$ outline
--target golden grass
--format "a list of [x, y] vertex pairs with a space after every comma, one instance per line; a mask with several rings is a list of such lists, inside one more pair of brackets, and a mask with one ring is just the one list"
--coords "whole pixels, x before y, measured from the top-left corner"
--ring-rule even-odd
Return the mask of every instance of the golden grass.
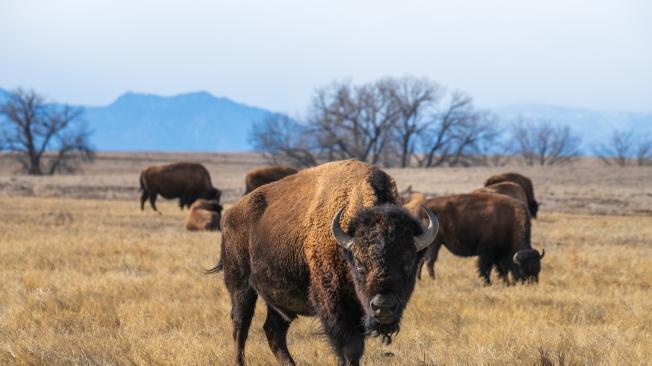
[[[184, 231], [184, 214], [175, 207], [175, 201], [161, 202], [162, 215], [139, 210], [136, 202], [0, 196], [0, 364], [62, 364], [107, 365], [142, 364], [183, 365], [230, 364], [233, 356], [229, 300], [221, 275], [205, 276], [201, 270], [214, 264], [218, 256], [219, 234]], [[552, 364], [649, 365], [652, 361], [652, 217], [585, 216], [542, 212], [542, 218], [534, 223], [534, 246], [547, 248], [539, 286], [506, 287], [500, 284], [484, 288], [475, 273], [475, 260], [454, 257], [443, 249], [436, 269], [439, 279], [420, 281], [406, 311], [401, 330], [393, 345], [385, 346], [373, 338], [368, 340], [363, 364], [380, 365], [505, 365]], [[290, 328], [289, 347], [297, 362], [304, 365], [335, 364], [335, 359], [314, 318], [301, 318]], [[262, 331], [265, 309], [259, 303], [247, 346], [247, 360], [252, 366], [275, 363]]]

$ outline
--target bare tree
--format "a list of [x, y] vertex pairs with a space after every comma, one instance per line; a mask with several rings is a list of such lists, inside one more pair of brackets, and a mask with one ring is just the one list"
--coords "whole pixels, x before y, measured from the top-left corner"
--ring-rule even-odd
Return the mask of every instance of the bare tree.
[[652, 138], [646, 136], [641, 139], [638, 145], [637, 150], [637, 164], [640, 166], [645, 166], [652, 165]]
[[628, 160], [634, 155], [634, 134], [629, 131], [624, 131], [616, 130], [612, 132], [609, 141], [599, 146], [597, 150], [598, 155], [602, 161], [608, 165], [615, 164], [619, 166], [625, 166], [628, 164]]
[[626, 166], [635, 159], [639, 166], [647, 165], [652, 157], [652, 140], [644, 136], [637, 138], [635, 131], [614, 130], [611, 135], [610, 139], [596, 148], [596, 154], [605, 164], [609, 165], [614, 164], [622, 167]]
[[318, 164], [318, 144], [306, 126], [304, 126], [284, 115], [274, 114], [266, 117], [261, 121], [255, 124], [250, 136], [250, 140], [255, 150], [263, 153], [265, 157], [276, 163], [282, 162], [288, 164], [299, 167], [304, 167], [313, 166]]
[[309, 124], [311, 128], [319, 137], [321, 147], [329, 151], [329, 155], [335, 158], [353, 158], [375, 164], [379, 162], [382, 152], [389, 140], [391, 130], [395, 124], [398, 114], [398, 110], [379, 90], [375, 84], [366, 84], [355, 88], [349, 83], [334, 83], [329, 86], [317, 90], [310, 113]]
[[0, 126], [4, 142], [6, 148], [22, 166], [27, 173], [33, 175], [52, 174], [56, 172], [73, 171], [80, 160], [93, 160], [94, 152], [90, 146], [89, 139], [90, 133], [81, 119], [82, 110], [68, 106], [59, 107], [45, 103], [43, 97], [32, 91], [25, 91], [19, 89], [11, 93], [8, 99], [0, 108], [0, 116], [4, 117], [0, 122]]
[[411, 159], [415, 152], [416, 144], [416, 136], [420, 135], [427, 127], [427, 114], [431, 112], [432, 105], [438, 102], [441, 97], [441, 86], [424, 78], [420, 79], [407, 77], [398, 80], [390, 78], [382, 80], [377, 84], [381, 93], [388, 98], [398, 112], [393, 130], [400, 159], [400, 166], [405, 167], [409, 165]]
[[476, 110], [471, 97], [459, 92], [455, 92], [448, 99], [448, 103], [438, 112], [431, 115], [424, 132], [421, 136], [421, 144], [424, 155], [419, 161], [419, 166], [433, 167], [445, 164], [453, 166], [468, 166], [483, 161], [482, 156], [488, 152], [487, 146], [489, 142], [494, 140], [498, 134], [493, 116], [487, 112]]
[[581, 142], [581, 138], [577, 135], [567, 126], [560, 126], [556, 127], [552, 126], [550, 122], [542, 120], [537, 122], [526, 121], [522, 119], [514, 126], [512, 138], [513, 144], [513, 152], [521, 156], [527, 165], [553, 165], [565, 163], [570, 161], [579, 154], [579, 149]]

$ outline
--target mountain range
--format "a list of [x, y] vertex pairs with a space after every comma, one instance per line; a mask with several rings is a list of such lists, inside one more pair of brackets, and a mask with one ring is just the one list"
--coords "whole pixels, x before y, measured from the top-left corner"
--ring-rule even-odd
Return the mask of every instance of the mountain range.
[[[107, 106], [84, 106], [84, 118], [93, 132], [92, 141], [98, 151], [209, 151], [232, 152], [252, 150], [247, 138], [253, 125], [274, 112], [233, 101], [224, 97], [217, 97], [207, 92], [198, 92], [168, 96], [127, 92]], [[508, 130], [511, 123], [521, 117], [535, 121], [547, 121], [554, 125], [568, 125], [582, 137], [584, 147], [589, 148], [607, 140], [613, 130], [631, 130], [652, 136], [652, 113], [603, 111], [539, 104], [517, 104], [491, 109], [503, 123], [503, 129]], [[7, 97], [8, 92], [0, 89], [0, 101]]]

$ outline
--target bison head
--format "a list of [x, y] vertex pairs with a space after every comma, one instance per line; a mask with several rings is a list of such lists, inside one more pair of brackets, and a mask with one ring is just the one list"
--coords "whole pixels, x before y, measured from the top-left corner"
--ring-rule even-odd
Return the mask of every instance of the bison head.
[[536, 249], [524, 249], [514, 253], [513, 260], [516, 266], [514, 273], [513, 271], [515, 281], [532, 282], [538, 283], [538, 277], [541, 267], [540, 262], [545, 254], [545, 250], [542, 250], [541, 255]]
[[221, 192], [219, 189], [212, 187], [204, 194], [206, 195], [202, 198], [204, 198], [207, 200], [214, 200], [218, 202], [218, 204], [221, 198]]
[[537, 201], [533, 201], [528, 204], [528, 208], [530, 212], [532, 217], [536, 219], [539, 207], [539, 203]]
[[346, 234], [340, 226], [341, 209], [333, 218], [332, 232], [349, 267], [357, 296], [365, 315], [363, 320], [367, 333], [377, 336], [382, 336], [384, 342], [391, 343], [392, 337], [399, 329], [400, 318], [415, 285], [417, 267], [427, 247], [433, 242], [438, 230], [438, 222], [436, 216], [426, 208], [430, 222], [426, 229], [403, 208], [389, 204], [361, 210], [353, 219]]

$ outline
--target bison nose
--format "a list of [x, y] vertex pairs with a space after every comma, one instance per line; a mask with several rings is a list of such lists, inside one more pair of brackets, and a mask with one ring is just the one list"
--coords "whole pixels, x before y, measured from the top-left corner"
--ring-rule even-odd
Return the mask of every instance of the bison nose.
[[378, 322], [383, 323], [391, 323], [394, 319], [394, 314], [398, 306], [398, 301], [394, 295], [379, 295], [374, 296], [370, 302], [370, 306], [374, 317]]

